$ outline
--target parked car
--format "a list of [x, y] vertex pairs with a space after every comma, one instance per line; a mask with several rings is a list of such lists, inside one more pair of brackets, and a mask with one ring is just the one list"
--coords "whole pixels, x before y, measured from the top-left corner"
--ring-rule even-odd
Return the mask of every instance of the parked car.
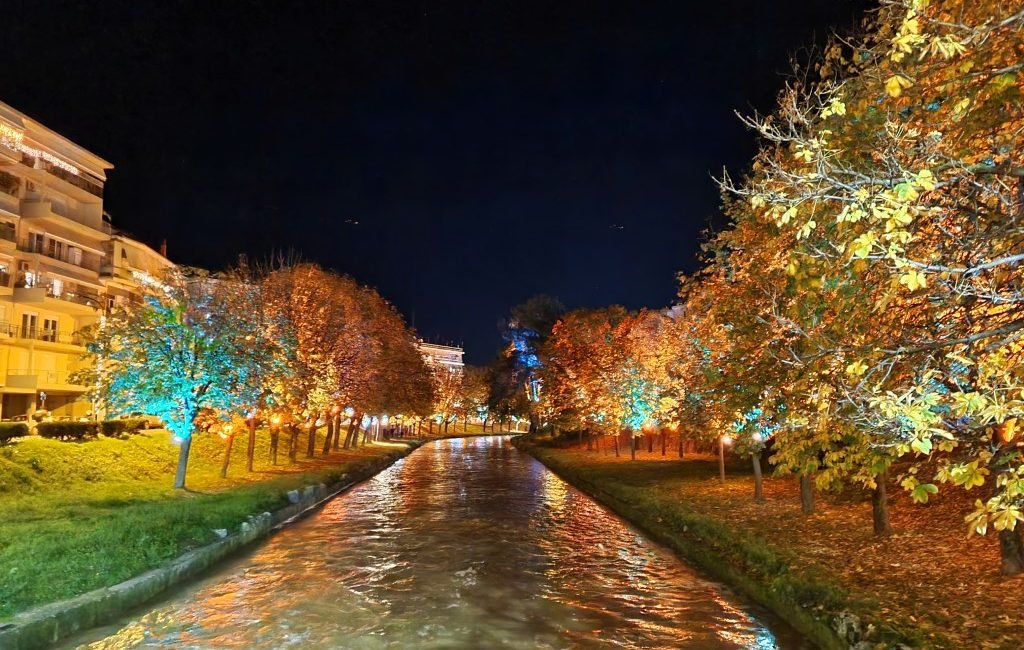
[[143, 428], [148, 429], [159, 429], [166, 428], [165, 424], [159, 417], [139, 412], [132, 412], [121, 416], [121, 419], [136, 418], [144, 419], [145, 423]]

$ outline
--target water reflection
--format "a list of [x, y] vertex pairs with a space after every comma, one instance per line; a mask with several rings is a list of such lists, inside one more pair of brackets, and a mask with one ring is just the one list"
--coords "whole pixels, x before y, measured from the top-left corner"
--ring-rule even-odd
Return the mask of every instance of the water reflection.
[[472, 438], [435, 442], [363, 484], [212, 577], [179, 592], [160, 605], [119, 625], [76, 640], [71, 647], [100, 648], [490, 648], [688, 647], [697, 648], [758, 648], [799, 647], [796, 638], [768, 628], [720, 587], [695, 575], [678, 561], [501, 438]]

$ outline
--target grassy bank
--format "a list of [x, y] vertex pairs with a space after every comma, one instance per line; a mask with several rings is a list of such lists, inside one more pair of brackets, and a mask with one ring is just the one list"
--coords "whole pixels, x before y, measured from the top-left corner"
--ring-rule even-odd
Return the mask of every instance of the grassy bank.
[[815, 514], [806, 517], [800, 511], [798, 485], [789, 478], [766, 478], [766, 502], [755, 503], [747, 464], [732, 460], [725, 485], [718, 482], [715, 458], [694, 456], [684, 461], [643, 452], [636, 461], [578, 447], [560, 448], [528, 443], [524, 447], [570, 481], [586, 490], [700, 567], [773, 609], [814, 640], [827, 645], [836, 616], [853, 613], [873, 641], [917, 647], [956, 648], [1018, 648], [1024, 635], [1024, 577], [1005, 578], [998, 574], [998, 550], [993, 540], [965, 539], [962, 516], [962, 497], [945, 496], [928, 505], [927, 516], [896, 489], [891, 502], [895, 535], [885, 540], [872, 536], [869, 504], [860, 492], [819, 496]]
[[194, 440], [188, 477], [188, 492], [170, 490], [178, 452], [165, 431], [153, 431], [123, 439], [101, 438], [75, 444], [30, 437], [0, 448], [0, 597], [0, 621], [32, 606], [63, 599], [125, 580], [217, 538], [216, 529], [234, 529], [249, 515], [285, 506], [289, 490], [312, 484], [338, 482], [343, 474], [358, 476], [384, 457], [408, 449], [405, 443], [383, 443], [312, 459], [299, 458], [297, 463], [289, 465], [284, 440], [277, 467], [269, 463], [268, 436], [259, 434], [254, 473], [245, 471], [245, 440], [236, 440], [227, 479], [219, 478], [224, 445], [217, 436], [203, 435]]

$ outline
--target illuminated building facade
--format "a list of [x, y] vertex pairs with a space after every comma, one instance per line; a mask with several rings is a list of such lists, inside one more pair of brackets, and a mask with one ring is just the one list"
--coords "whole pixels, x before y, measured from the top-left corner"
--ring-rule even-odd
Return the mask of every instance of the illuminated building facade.
[[429, 368], [434, 369], [440, 367], [446, 367], [451, 372], [462, 374], [464, 368], [463, 357], [464, 353], [463, 348], [429, 343], [420, 340], [418, 343], [418, 348]]
[[147, 275], [155, 276], [172, 264], [166, 258], [143, 244], [115, 233], [103, 210], [103, 189], [111, 164], [0, 101], [0, 398], [0, 417], [6, 418], [44, 407], [56, 415], [81, 416], [91, 409], [89, 404], [78, 399], [86, 389], [70, 382], [73, 374], [79, 369], [85, 352], [80, 335], [81, 330], [97, 322], [103, 312], [121, 301], [140, 300]]

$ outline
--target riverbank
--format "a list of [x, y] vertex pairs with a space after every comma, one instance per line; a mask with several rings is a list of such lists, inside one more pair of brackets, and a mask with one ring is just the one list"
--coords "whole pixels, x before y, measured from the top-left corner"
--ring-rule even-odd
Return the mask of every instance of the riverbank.
[[267, 435], [257, 436], [254, 472], [245, 471], [244, 441], [237, 441], [226, 478], [219, 477], [224, 446], [217, 436], [198, 436], [193, 444], [186, 491], [170, 490], [177, 453], [166, 431], [152, 431], [122, 439], [104, 438], [71, 444], [30, 436], [0, 449], [0, 566], [0, 623], [34, 606], [55, 602], [127, 580], [215, 541], [253, 515], [275, 511], [289, 504], [289, 492], [312, 485], [330, 485], [366, 478], [418, 446], [416, 441], [380, 443], [314, 458], [299, 458], [291, 465], [283, 452], [277, 466], [270, 463]]
[[730, 462], [726, 484], [719, 484], [715, 459], [691, 455], [686, 461], [644, 453], [635, 461], [578, 447], [557, 448], [517, 439], [515, 444], [680, 554], [686, 560], [766, 606], [823, 647], [840, 647], [838, 628], [847, 640], [865, 638], [888, 647], [899, 646], [946, 648], [1016, 648], [1024, 634], [1024, 603], [1017, 596], [1024, 588], [1024, 577], [1005, 578], [998, 574], [998, 550], [992, 540], [966, 539], [957, 503], [936, 498], [925, 520], [897, 489], [892, 492], [894, 536], [879, 540], [871, 534], [870, 504], [858, 495], [819, 496], [815, 514], [807, 517], [800, 512], [798, 486], [788, 478], [766, 478], [764, 504], [752, 500], [752, 481], [745, 463]]

